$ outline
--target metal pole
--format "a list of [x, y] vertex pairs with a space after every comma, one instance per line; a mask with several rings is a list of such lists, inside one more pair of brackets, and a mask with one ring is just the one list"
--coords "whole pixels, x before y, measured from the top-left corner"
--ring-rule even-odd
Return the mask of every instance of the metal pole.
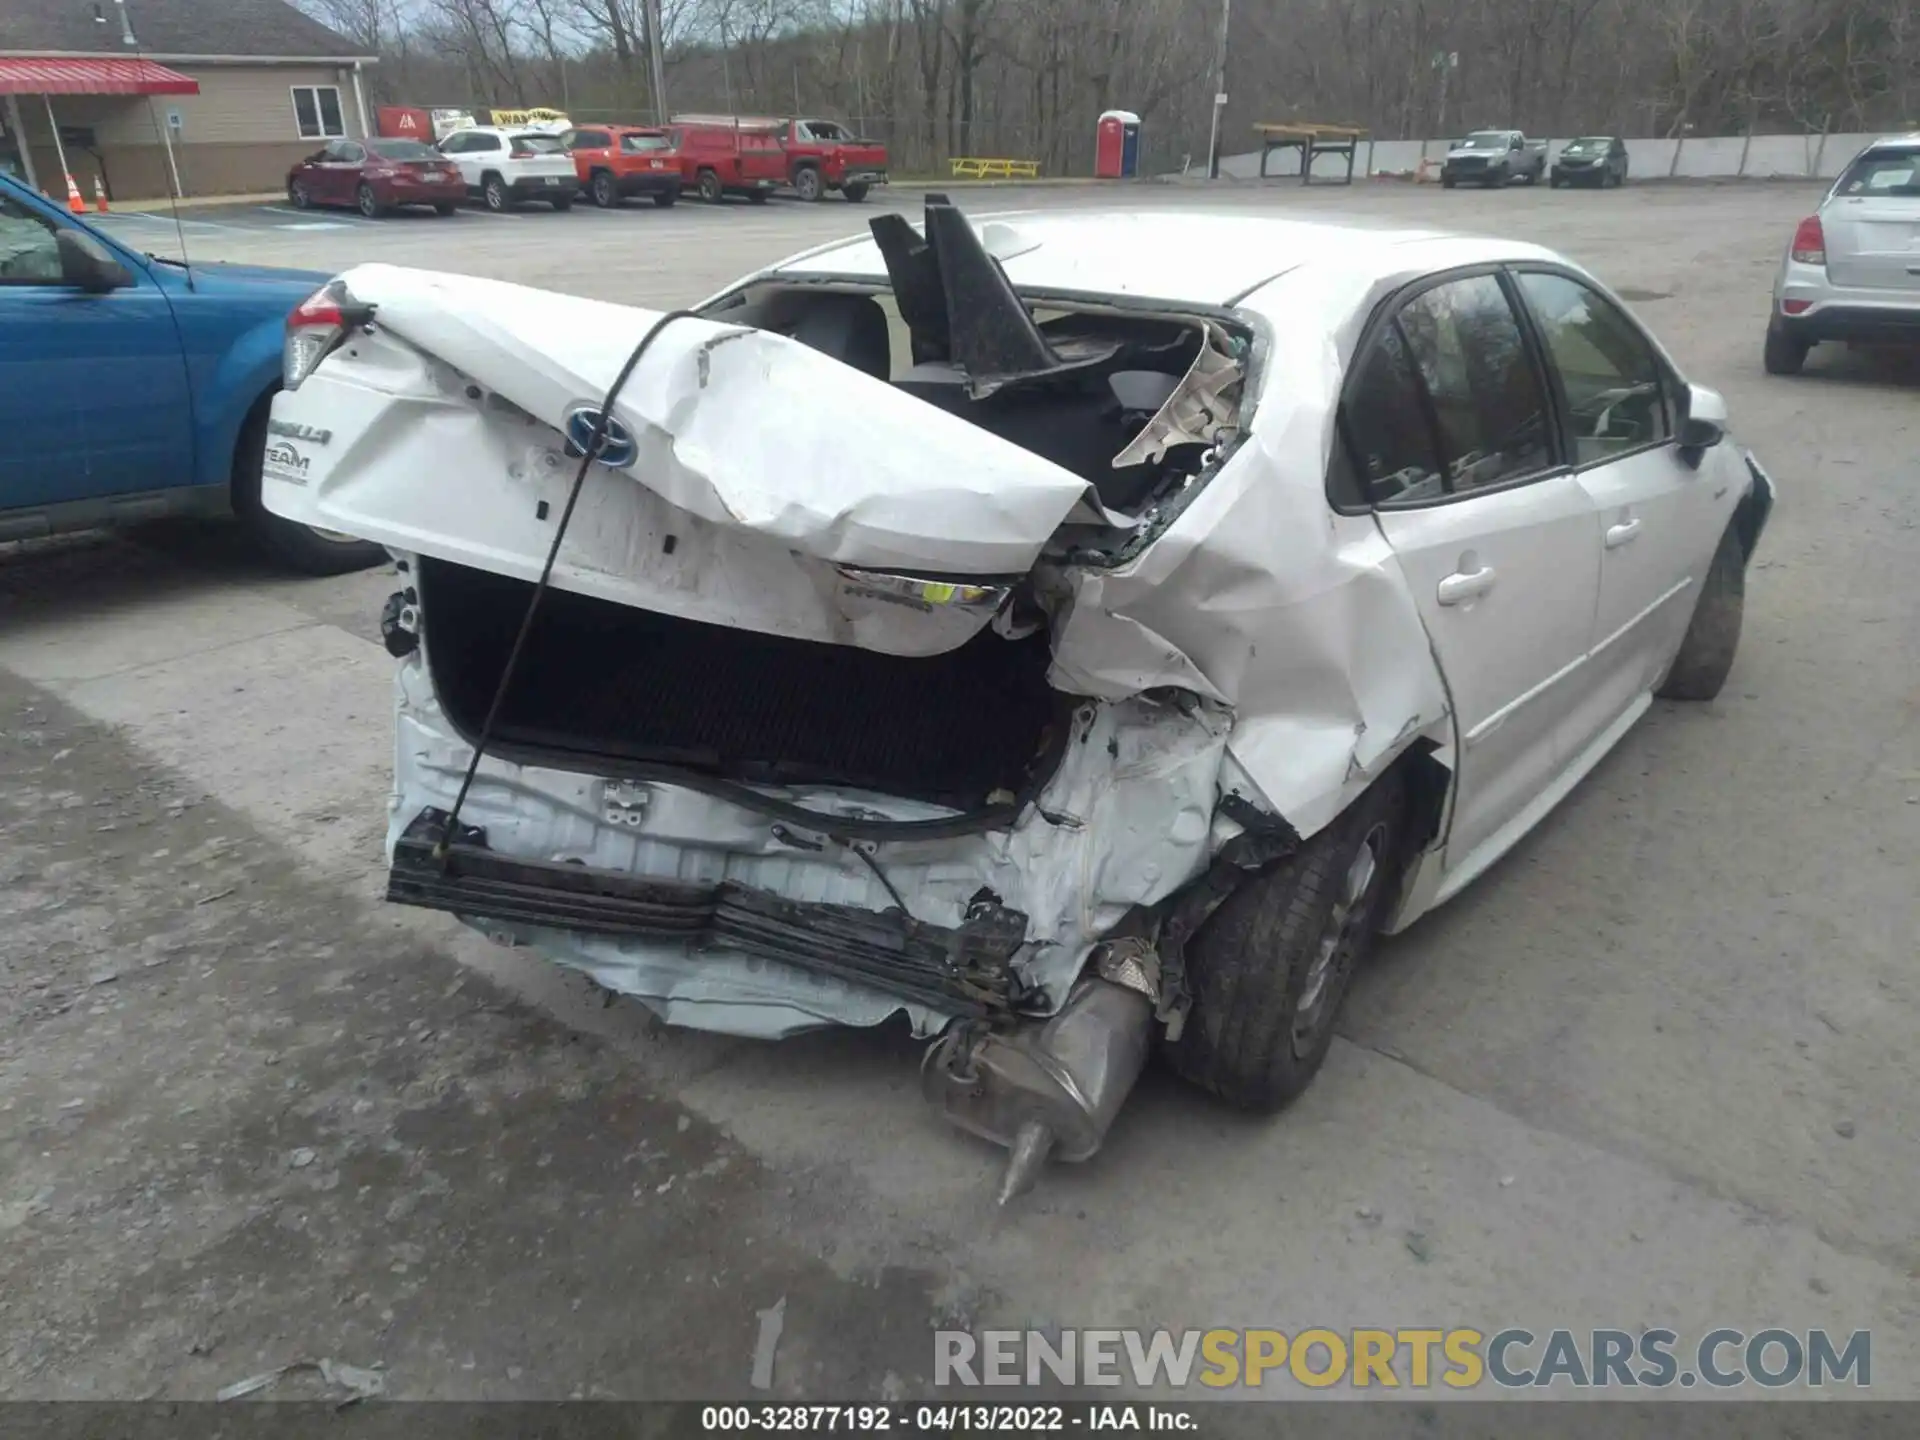
[[656, 114], [656, 124], [667, 124], [669, 109], [666, 94], [664, 67], [664, 41], [661, 31], [661, 13], [659, 0], [646, 0], [645, 9], [648, 29], [649, 59]]
[[1226, 93], [1226, 69], [1230, 22], [1231, 0], [1221, 0], [1220, 20], [1214, 72], [1215, 88], [1211, 110], [1208, 173], [1209, 179], [1218, 179], [1220, 174], [1220, 139]]
[[375, 132], [370, 124], [362, 74], [362, 62], [355, 60], [352, 69], [352, 83], [361, 129], [361, 139], [370, 138]]
[[[173, 199], [178, 200], [186, 200], [186, 186], [180, 183], [180, 161], [173, 156], [173, 125], [160, 125], [159, 130], [159, 142], [167, 154], [167, 173], [173, 177]], [[148, 111], [152, 111], [153, 101], [148, 99]]]
[[[54, 140], [57, 158], [63, 178], [71, 177], [50, 95], [43, 95], [43, 101]], [[64, 193], [59, 199], [64, 205], [68, 198]]]
[[29, 185], [35, 189], [40, 188], [32, 159], [30, 144], [16, 94], [8, 93], [6, 100], [10, 128], [16, 136], [22, 162]]

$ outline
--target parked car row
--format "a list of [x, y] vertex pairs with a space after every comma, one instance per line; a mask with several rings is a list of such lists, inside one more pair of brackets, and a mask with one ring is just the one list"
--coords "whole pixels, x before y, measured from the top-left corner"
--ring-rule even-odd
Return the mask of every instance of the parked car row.
[[407, 138], [336, 139], [289, 171], [287, 196], [296, 208], [351, 206], [372, 219], [399, 207], [424, 207], [448, 215], [464, 200], [500, 213], [532, 200], [565, 212], [583, 195], [601, 208], [615, 208], [631, 198], [646, 198], [662, 208], [675, 204], [684, 189], [713, 204], [737, 194], [759, 203], [784, 187], [809, 203], [835, 191], [855, 203], [888, 180], [885, 146], [859, 139], [834, 122], [819, 120], [741, 120], [736, 117], [698, 116], [675, 120], [670, 126], [589, 125], [559, 133], [537, 126], [467, 126], [433, 145]]
[[1624, 139], [1618, 136], [1581, 136], [1567, 142], [1549, 166], [1547, 141], [1529, 139], [1519, 130], [1474, 131], [1449, 150], [1440, 173], [1443, 186], [1449, 190], [1465, 183], [1488, 188], [1504, 187], [1517, 181], [1532, 186], [1545, 174], [1553, 188], [1580, 185], [1608, 188], [1624, 184], [1628, 174], [1628, 154]]

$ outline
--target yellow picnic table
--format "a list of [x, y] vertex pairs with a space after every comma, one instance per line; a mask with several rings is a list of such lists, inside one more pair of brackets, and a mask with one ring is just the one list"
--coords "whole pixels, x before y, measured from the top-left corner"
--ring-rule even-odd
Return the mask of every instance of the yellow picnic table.
[[1034, 160], [970, 157], [955, 157], [950, 161], [953, 178], [984, 179], [1038, 179], [1040, 162]]

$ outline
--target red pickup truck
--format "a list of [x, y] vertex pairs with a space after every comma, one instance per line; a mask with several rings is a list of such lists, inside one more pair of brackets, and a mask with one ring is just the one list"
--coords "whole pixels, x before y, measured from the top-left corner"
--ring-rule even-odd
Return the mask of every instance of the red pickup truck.
[[802, 201], [815, 201], [834, 190], [853, 202], [864, 200], [874, 186], [887, 184], [888, 155], [883, 143], [857, 138], [837, 122], [815, 119], [747, 119], [729, 116], [682, 116], [673, 122], [680, 136], [684, 183], [698, 189], [703, 199], [716, 200], [726, 193], [743, 193], [760, 200], [774, 185], [789, 184]]

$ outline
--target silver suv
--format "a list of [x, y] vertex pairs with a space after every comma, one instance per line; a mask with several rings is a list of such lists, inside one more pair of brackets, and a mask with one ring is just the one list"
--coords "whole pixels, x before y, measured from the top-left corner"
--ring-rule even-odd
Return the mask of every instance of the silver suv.
[[1800, 222], [1776, 279], [1764, 355], [1769, 374], [1798, 374], [1812, 345], [1824, 340], [1920, 346], [1920, 133], [1874, 141], [1843, 172], [1815, 214]]

